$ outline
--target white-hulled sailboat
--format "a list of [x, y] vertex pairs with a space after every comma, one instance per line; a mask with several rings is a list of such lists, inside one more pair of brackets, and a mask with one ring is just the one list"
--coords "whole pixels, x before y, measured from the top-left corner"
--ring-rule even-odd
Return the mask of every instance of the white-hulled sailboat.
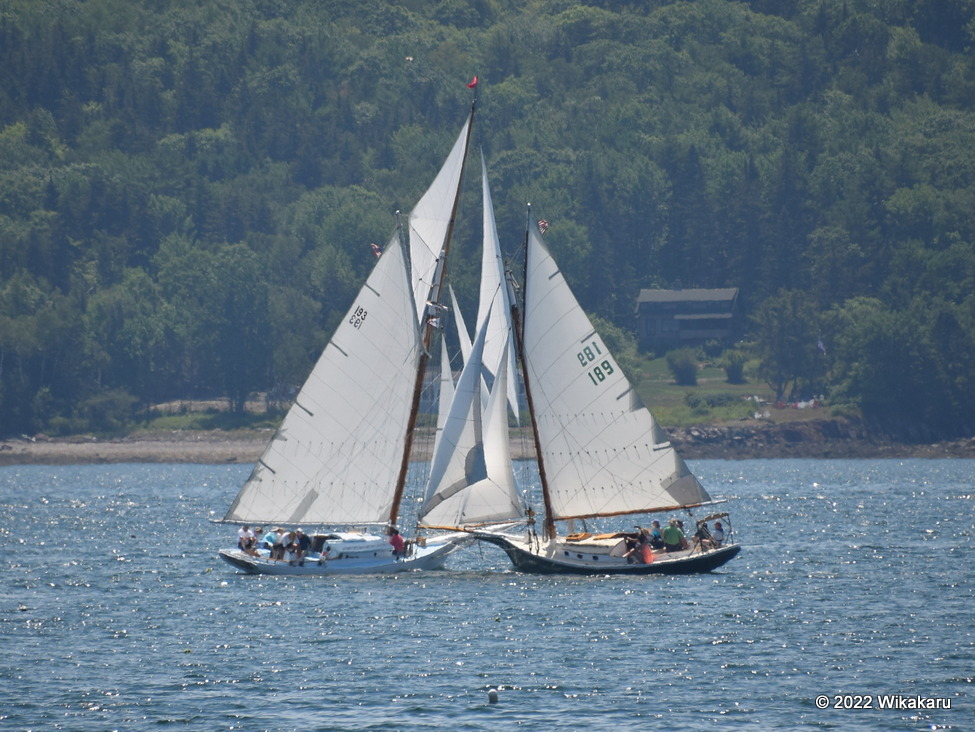
[[430, 343], [441, 309], [441, 289], [474, 115], [474, 106], [441, 171], [408, 217], [408, 233], [398, 228], [294, 401], [292, 406], [222, 521], [253, 526], [324, 527], [324, 531], [310, 534], [314, 541], [304, 558], [290, 560], [272, 559], [267, 550], [220, 549], [219, 556], [244, 572], [270, 574], [340, 574], [385, 573], [441, 568], [447, 556], [471, 540], [470, 534], [452, 533], [408, 542], [405, 553], [397, 556], [384, 533], [366, 533], [361, 527], [378, 526], [389, 530], [399, 522]]
[[[668, 552], [628, 551], [640, 535], [623, 531], [559, 535], [556, 522], [574, 522], [693, 509], [715, 503], [656, 423], [585, 314], [543, 242], [539, 226], [531, 220], [526, 237], [525, 269], [521, 311], [513, 307], [512, 313], [537, 458], [544, 514], [539, 535], [531, 511], [525, 530], [470, 528], [476, 538], [502, 547], [518, 570], [539, 573], [627, 574], [707, 572], [724, 564], [737, 554], [741, 546], [731, 541], [695, 541], [688, 534], [686, 548]], [[717, 513], [698, 520], [698, 527], [716, 519], [727, 519], [727, 513]]]

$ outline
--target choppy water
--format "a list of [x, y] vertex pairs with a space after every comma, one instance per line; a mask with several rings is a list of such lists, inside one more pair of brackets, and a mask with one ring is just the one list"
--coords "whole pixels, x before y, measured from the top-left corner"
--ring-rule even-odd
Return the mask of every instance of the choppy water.
[[[438, 729], [802, 729], [973, 729], [975, 660], [975, 461], [698, 461], [691, 465], [714, 493], [728, 497], [744, 552], [718, 573], [687, 577], [537, 577], [513, 573], [499, 549], [474, 547], [452, 559], [446, 572], [339, 579], [240, 576], [214, 556], [217, 548], [231, 544], [235, 528], [207, 523], [222, 512], [249, 471], [245, 466], [129, 465], [0, 468], [0, 580], [0, 729], [142, 729], [146, 728], [359, 730]], [[949, 699], [952, 708], [929, 711], [878, 709], [881, 695]], [[816, 696], [870, 695], [874, 709], [817, 709]], [[499, 704], [487, 704], [489, 687], [501, 688]]]

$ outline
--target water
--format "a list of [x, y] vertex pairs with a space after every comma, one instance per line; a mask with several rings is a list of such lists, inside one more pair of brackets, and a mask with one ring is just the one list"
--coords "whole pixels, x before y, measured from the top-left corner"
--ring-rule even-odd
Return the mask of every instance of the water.
[[[718, 573], [687, 577], [538, 577], [513, 573], [499, 549], [474, 547], [451, 559], [447, 571], [386, 577], [272, 578], [239, 575], [215, 557], [216, 549], [231, 544], [236, 528], [207, 522], [223, 511], [248, 473], [248, 466], [175, 465], [25, 466], [0, 468], [0, 539], [6, 550], [0, 560], [0, 729], [143, 729], [147, 728], [361, 730], [438, 729], [680, 729], [720, 727], [737, 730], [856, 729], [899, 730], [970, 729], [974, 717], [975, 461], [777, 461], [698, 461], [691, 465], [715, 494], [726, 496], [745, 551]], [[948, 710], [878, 710], [879, 694], [950, 699]], [[872, 695], [873, 709], [817, 709], [816, 696]], [[500, 688], [499, 704], [487, 704], [490, 687]]]

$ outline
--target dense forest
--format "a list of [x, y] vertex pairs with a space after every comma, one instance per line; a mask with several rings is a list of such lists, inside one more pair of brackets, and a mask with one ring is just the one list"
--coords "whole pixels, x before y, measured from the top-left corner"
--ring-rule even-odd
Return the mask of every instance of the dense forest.
[[[223, 395], [239, 407], [251, 391], [285, 394], [302, 380], [375, 260], [368, 245], [389, 239], [396, 209], [408, 210], [443, 159], [470, 105], [469, 78], [480, 77], [475, 143], [487, 156], [504, 249], [514, 252], [522, 240], [526, 201], [551, 224], [546, 239], [587, 311], [628, 330], [640, 287], [739, 287], [750, 327], [745, 347], [761, 364], [760, 375], [782, 393], [821, 394], [891, 429], [912, 425], [917, 439], [973, 434], [975, 420], [975, 0], [591, 0], [407, 0], [0, 0], [0, 434], [119, 430], [148, 405], [175, 398]], [[480, 238], [477, 176], [469, 176], [452, 266], [454, 283], [472, 305]]]

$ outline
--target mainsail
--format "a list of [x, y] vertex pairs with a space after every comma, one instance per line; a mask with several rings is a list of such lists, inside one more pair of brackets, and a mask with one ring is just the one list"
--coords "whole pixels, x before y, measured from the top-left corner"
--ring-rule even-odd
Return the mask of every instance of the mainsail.
[[549, 520], [580, 518], [649, 512], [710, 502], [710, 496], [670, 444], [584, 313], [547, 249], [537, 226], [530, 224], [527, 241], [523, 342], [526, 382], [530, 385], [541, 463], [547, 480]]
[[406, 255], [404, 237], [397, 230], [311, 373], [281, 425], [223, 519], [234, 522], [331, 525], [396, 522], [403, 488], [432, 324], [439, 310], [440, 285], [456, 209], [474, 112], [473, 108], [442, 169], [408, 218], [410, 256]]
[[387, 515], [404, 442], [419, 348], [410, 277], [398, 236], [394, 236], [312, 371], [283, 422], [225, 516], [226, 521], [258, 523], [315, 523], [382, 522]]

